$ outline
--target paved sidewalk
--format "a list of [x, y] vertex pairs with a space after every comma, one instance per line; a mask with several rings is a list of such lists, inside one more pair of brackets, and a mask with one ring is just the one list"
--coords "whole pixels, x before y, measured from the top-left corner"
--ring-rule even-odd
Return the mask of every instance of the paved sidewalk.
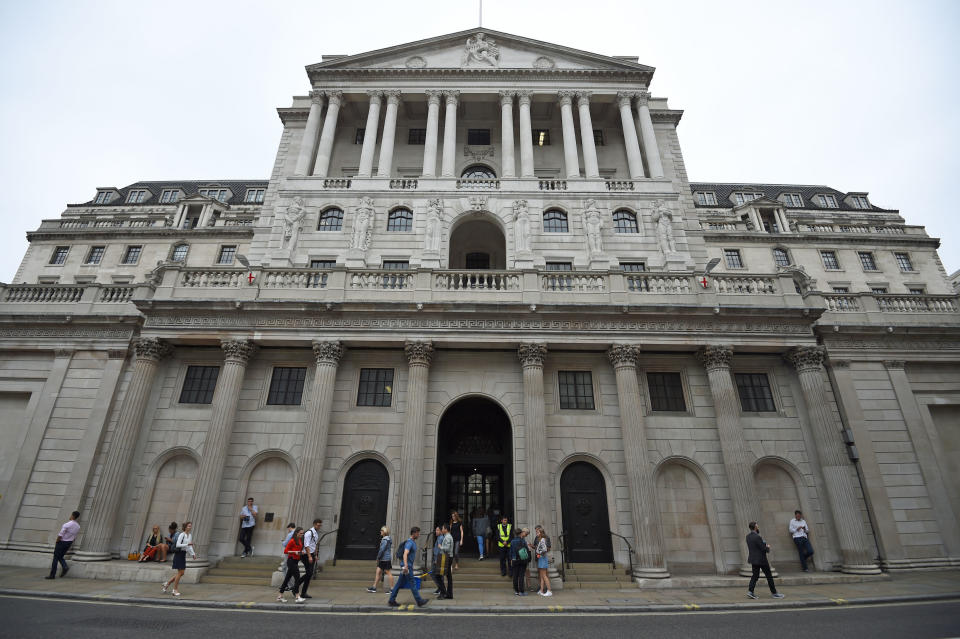
[[[570, 590], [556, 591], [552, 598], [544, 598], [532, 592], [526, 597], [516, 597], [505, 581], [502, 589], [455, 589], [456, 599], [440, 601], [429, 595], [433, 588], [425, 588], [423, 593], [431, 602], [422, 611], [457, 613], [655, 612], [771, 608], [795, 608], [955, 599], [960, 599], [960, 570], [900, 573], [862, 582], [785, 586], [779, 588], [787, 597], [774, 601], [762, 581], [755, 590], [761, 599], [754, 601], [746, 598], [746, 577], [739, 586], [680, 589]], [[276, 590], [263, 587], [215, 584], [181, 584], [181, 598], [161, 593], [161, 584], [75, 578], [45, 580], [43, 569], [2, 566], [0, 570], [0, 595], [11, 595], [142, 604], [171, 604], [199, 607], [293, 610], [301, 609], [317, 612], [382, 612], [388, 610], [386, 593], [370, 594], [361, 589], [335, 592], [324, 589], [321, 581], [311, 585], [312, 598], [305, 604], [276, 602]], [[404, 612], [415, 609], [409, 590], [402, 590], [398, 598]]]

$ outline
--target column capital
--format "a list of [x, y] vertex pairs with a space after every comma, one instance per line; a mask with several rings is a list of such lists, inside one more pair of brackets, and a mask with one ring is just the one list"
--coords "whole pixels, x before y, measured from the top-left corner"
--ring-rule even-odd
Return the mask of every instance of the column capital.
[[312, 348], [317, 364], [327, 364], [336, 367], [346, 350], [340, 341], [313, 341]]
[[245, 339], [235, 339], [233, 340], [221, 340], [221, 348], [225, 355], [225, 362], [246, 365], [251, 357], [255, 354], [257, 347], [252, 341]]
[[576, 91], [575, 93], [578, 102], [578, 106], [589, 105], [590, 98], [592, 95], [592, 91]]
[[562, 90], [564, 91], [558, 91], [559, 104], [564, 105], [571, 105], [573, 99], [575, 95], [575, 91]]
[[459, 100], [460, 92], [459, 90], [446, 90], [443, 92], [445, 97], [447, 105], [457, 105]]
[[499, 90], [500, 100], [500, 104], [503, 106], [511, 106], [512, 104], [515, 93], [515, 91], [511, 90]]
[[419, 366], [430, 367], [434, 351], [432, 342], [426, 341], [409, 341], [405, 343], [404, 348], [409, 366]]
[[435, 104], [439, 105], [441, 98], [444, 92], [440, 90], [432, 90], [426, 90], [425, 93], [428, 99], [428, 104]]
[[642, 91], [635, 94], [635, 99], [637, 107], [647, 106], [651, 94], [646, 91]]
[[547, 351], [547, 347], [544, 343], [536, 342], [530, 343], [521, 343], [518, 348], [518, 356], [524, 368], [529, 367], [538, 367], [542, 368]]
[[905, 361], [901, 360], [884, 360], [883, 363], [884, 367], [889, 370], [905, 370]]
[[399, 90], [384, 90], [383, 94], [387, 99], [388, 104], [398, 104], [400, 101], [402, 91]]
[[334, 104], [338, 106], [342, 105], [343, 96], [343, 92], [338, 90], [327, 90], [325, 94], [330, 104]]
[[733, 353], [732, 347], [725, 345], [708, 345], [701, 348], [697, 353], [697, 357], [708, 371], [719, 369], [729, 369], [731, 364]]
[[625, 367], [635, 367], [640, 355], [640, 350], [637, 346], [626, 344], [614, 344], [607, 350], [607, 355], [614, 368]]
[[370, 98], [370, 103], [379, 103], [382, 98], [385, 92], [381, 90], [369, 90], [365, 92]]
[[822, 369], [825, 356], [825, 350], [823, 346], [798, 346], [790, 349], [784, 354], [784, 358], [796, 368], [798, 372], [818, 371]]
[[527, 105], [529, 106], [533, 93], [533, 91], [529, 90], [517, 90], [515, 93], [517, 97], [518, 103], [520, 106]]
[[312, 104], [323, 105], [325, 95], [323, 91], [313, 90], [308, 93], [312, 103]]
[[136, 358], [156, 362], [160, 361], [171, 354], [173, 349], [168, 343], [156, 338], [142, 338], [134, 341], [134, 347]]
[[621, 107], [626, 106], [631, 106], [632, 101], [636, 94], [635, 92], [617, 92], [616, 96], [617, 96], [618, 105]]

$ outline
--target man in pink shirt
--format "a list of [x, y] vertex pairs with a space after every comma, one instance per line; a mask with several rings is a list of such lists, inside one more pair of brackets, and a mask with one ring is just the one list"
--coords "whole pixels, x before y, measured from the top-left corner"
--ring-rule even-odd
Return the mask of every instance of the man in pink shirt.
[[50, 573], [45, 579], [54, 579], [56, 575], [56, 569], [58, 562], [61, 567], [60, 577], [64, 577], [67, 573], [69, 569], [64, 557], [79, 533], [80, 527], [77, 521], [80, 515], [79, 511], [73, 511], [69, 520], [63, 524], [57, 538]]

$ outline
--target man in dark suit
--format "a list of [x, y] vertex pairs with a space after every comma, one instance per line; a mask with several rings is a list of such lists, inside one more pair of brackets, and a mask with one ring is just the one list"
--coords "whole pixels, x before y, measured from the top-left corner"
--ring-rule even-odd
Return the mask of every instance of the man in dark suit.
[[747, 595], [750, 599], [758, 599], [758, 596], [753, 592], [759, 577], [761, 569], [765, 576], [773, 598], [784, 598], [783, 594], [777, 592], [773, 579], [767, 555], [771, 547], [762, 538], [756, 522], [749, 522], [750, 533], [745, 537], [749, 553], [748, 561], [752, 568], [752, 574]]

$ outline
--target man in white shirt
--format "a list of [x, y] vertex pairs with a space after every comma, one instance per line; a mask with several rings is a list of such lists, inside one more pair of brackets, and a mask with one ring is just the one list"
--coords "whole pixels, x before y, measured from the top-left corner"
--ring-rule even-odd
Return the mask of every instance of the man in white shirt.
[[79, 511], [73, 511], [69, 520], [62, 525], [56, 541], [53, 559], [50, 572], [46, 579], [54, 579], [56, 576], [56, 569], [59, 562], [61, 568], [60, 578], [64, 577], [68, 573], [69, 569], [64, 557], [79, 533], [80, 527], [77, 521], [80, 515]]
[[238, 541], [243, 544], [244, 548], [241, 558], [253, 555], [252, 536], [256, 523], [256, 519], [258, 512], [258, 508], [254, 503], [253, 497], [248, 497], [246, 504], [240, 511], [241, 526]]
[[304, 536], [304, 554], [302, 558], [305, 571], [300, 588], [300, 592], [299, 596], [305, 599], [313, 598], [307, 594], [307, 590], [315, 570], [316, 564], [320, 530], [322, 526], [322, 519], [316, 518], [313, 523], [313, 526], [307, 530]]
[[806, 522], [800, 510], [796, 510], [794, 519], [790, 520], [789, 525], [789, 531], [797, 548], [803, 572], [810, 572], [807, 563], [807, 559], [813, 555], [814, 551], [809, 540], [809, 530]]

